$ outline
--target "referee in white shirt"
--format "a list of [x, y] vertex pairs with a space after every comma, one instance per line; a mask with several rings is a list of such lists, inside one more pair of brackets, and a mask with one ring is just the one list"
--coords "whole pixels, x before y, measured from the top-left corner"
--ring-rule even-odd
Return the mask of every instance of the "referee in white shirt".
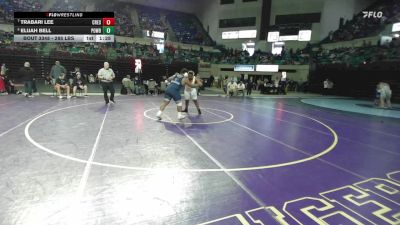
[[[103, 89], [104, 95], [104, 99], [106, 104], [108, 104], [111, 100], [111, 103], [115, 103], [114, 98], [115, 90], [113, 84], [113, 80], [115, 77], [115, 75], [112, 69], [110, 67], [109, 69], [109, 64], [108, 62], [104, 62], [104, 67], [99, 70], [98, 73], [98, 77], [101, 83]], [[109, 90], [111, 94], [110, 98], [108, 98], [108, 92]]]

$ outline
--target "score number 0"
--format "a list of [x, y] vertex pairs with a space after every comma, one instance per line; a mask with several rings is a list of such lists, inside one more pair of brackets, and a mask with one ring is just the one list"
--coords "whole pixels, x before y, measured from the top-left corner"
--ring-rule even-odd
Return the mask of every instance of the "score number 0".
[[103, 18], [103, 26], [114, 26], [115, 22], [114, 18]]

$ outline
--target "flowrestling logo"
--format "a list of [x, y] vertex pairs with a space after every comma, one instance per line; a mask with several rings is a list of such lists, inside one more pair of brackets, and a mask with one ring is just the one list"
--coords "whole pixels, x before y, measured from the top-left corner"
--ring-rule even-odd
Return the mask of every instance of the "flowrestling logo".
[[365, 14], [363, 16], [363, 18], [382, 18], [383, 16], [383, 12], [381, 11], [364, 11], [361, 13]]

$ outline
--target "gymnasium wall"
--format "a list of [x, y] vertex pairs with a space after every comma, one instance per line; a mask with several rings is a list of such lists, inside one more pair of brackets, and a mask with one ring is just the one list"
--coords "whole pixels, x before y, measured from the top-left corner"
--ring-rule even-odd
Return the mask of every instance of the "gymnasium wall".
[[[219, 0], [210, 1], [203, 5], [201, 9], [196, 12], [197, 17], [199, 18], [206, 30], [208, 25], [210, 35], [218, 44], [222, 44], [229, 48], [241, 48], [241, 44], [247, 39], [231, 40], [222, 40], [221, 34], [223, 31], [234, 30], [257, 29], [257, 38], [252, 40], [256, 43], [256, 48], [266, 51], [271, 50], [271, 43], [268, 43], [264, 40], [259, 40], [259, 35], [261, 20], [261, 12], [262, 0], [245, 3], [240, 0], [235, 0], [234, 4], [221, 5]], [[354, 14], [358, 13], [373, 3], [376, 0], [295, 0], [272, 0], [270, 20], [270, 25], [274, 25], [276, 15], [283, 15], [309, 13], [321, 13], [321, 22], [312, 24], [312, 32], [311, 43], [317, 43], [326, 37], [331, 30], [336, 30], [339, 26], [339, 21], [341, 17], [348, 19], [352, 18]], [[250, 27], [224, 28], [219, 28], [219, 20], [224, 19], [244, 17], [251, 17], [256, 16], [256, 26]], [[287, 41], [285, 46], [289, 49], [292, 48], [294, 49], [306, 47], [307, 42]]]
[[[240, 78], [241, 74], [256, 75], [272, 75], [272, 78], [281, 74], [281, 72], [237, 72], [233, 71], [234, 65], [226, 64], [210, 64], [209, 69], [204, 69], [200, 68], [198, 69], [199, 73], [202, 78], [208, 78], [211, 74], [215, 77], [226, 77], [224, 76]], [[300, 83], [306, 82], [309, 74], [309, 65], [280, 65], [279, 68], [280, 71], [287, 71], [287, 77], [288, 79], [296, 81]], [[232, 71], [225, 71], [230, 70]]]
[[[196, 14], [199, 19], [202, 23], [206, 31], [209, 25], [209, 33], [212, 38], [219, 44], [223, 44], [230, 48], [241, 48], [241, 45], [244, 41], [252, 39], [223, 40], [221, 35], [223, 31], [231, 31], [242, 30], [257, 29], [257, 38], [251, 40], [257, 41], [259, 37], [259, 30], [261, 22], [261, 10], [262, 0], [258, 0], [254, 2], [244, 2], [241, 0], [235, 0], [235, 4], [220, 5], [220, 0], [215, 0], [204, 6], [205, 7]], [[219, 19], [245, 18], [243, 17], [256, 17], [256, 26], [246, 27], [219, 28]]]
[[300, 0], [302, 1], [296, 0], [297, 1], [289, 0], [272, 0], [272, 5], [270, 22], [272, 26], [273, 25], [275, 24], [275, 19], [276, 15], [288, 15], [293, 14], [314, 13], [320, 13], [324, 5], [324, 0]]
[[208, 0], [197, 1], [177, 0], [150, 0], [152, 1], [144, 0], [133, 0], [135, 1], [129, 0], [118, 0], [121, 2], [126, 2], [153, 7], [166, 9], [175, 11], [179, 11], [189, 13], [195, 13], [202, 5], [208, 3], [206, 2], [211, 0]]
[[[153, 40], [148, 38], [144, 38], [134, 37], [135, 38], [129, 37], [119, 36], [115, 36], [115, 38], [116, 42], [125, 43], [135, 43], [145, 45], [149, 45], [154, 44], [154, 41]], [[185, 49], [190, 50], [190, 49], [199, 51], [201, 46], [202, 49], [203, 47], [203, 51], [209, 52], [216, 51], [210, 46], [203, 46], [197, 45], [187, 44], [176, 42], [170, 42], [170, 41], [166, 43], [169, 45], [175, 46], [173, 47], [178, 48], [178, 45], [181, 49]]]

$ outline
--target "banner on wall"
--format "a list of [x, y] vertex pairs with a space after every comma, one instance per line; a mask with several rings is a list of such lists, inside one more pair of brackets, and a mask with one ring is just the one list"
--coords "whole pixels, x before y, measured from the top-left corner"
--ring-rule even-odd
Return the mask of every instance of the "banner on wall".
[[279, 70], [279, 65], [257, 65], [256, 67], [256, 71], [261, 72], [278, 72]]
[[392, 32], [399, 32], [400, 30], [400, 22], [398, 23], [394, 23], [392, 27]]
[[239, 72], [253, 72], [254, 70], [254, 65], [235, 65], [234, 67], [234, 71]]
[[268, 37], [267, 41], [270, 42], [275, 42], [279, 41], [279, 37], [280, 35], [279, 31], [276, 31], [272, 32], [268, 32]]
[[299, 33], [298, 37], [298, 41], [309, 41], [311, 40], [311, 36], [312, 32], [311, 30], [300, 30]]

